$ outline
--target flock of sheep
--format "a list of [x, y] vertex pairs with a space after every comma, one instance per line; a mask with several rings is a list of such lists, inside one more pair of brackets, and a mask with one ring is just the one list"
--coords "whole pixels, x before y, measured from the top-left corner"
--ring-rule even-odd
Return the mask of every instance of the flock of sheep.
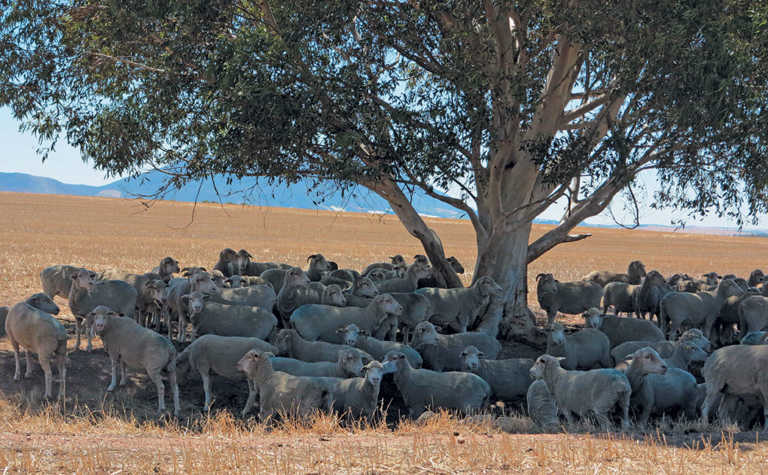
[[[410, 265], [399, 255], [361, 270], [342, 269], [319, 254], [309, 256], [307, 270], [283, 264], [255, 262], [247, 251], [226, 248], [211, 272], [201, 267], [180, 268], [176, 260], [166, 256], [154, 270], [143, 275], [111, 270], [100, 273], [74, 266], [60, 265], [45, 268], [40, 275], [43, 291], [9, 308], [0, 306], [0, 318], [14, 348], [16, 381], [21, 377], [19, 347], [26, 349], [26, 378], [31, 375], [30, 353], [36, 353], [45, 376], [45, 397], [52, 398], [52, 362], [57, 364], [60, 399], [66, 396], [67, 330], [54, 316], [60, 312], [52, 297], [65, 296], [76, 321], [76, 350], [84, 334], [90, 352], [93, 335], [99, 335], [111, 362], [110, 392], [126, 382], [127, 368], [145, 370], [157, 388], [159, 412], [165, 412], [165, 379], [171, 388], [175, 415], [180, 415], [179, 386], [195, 373], [202, 378], [205, 410], [213, 405], [212, 375], [248, 382], [248, 397], [241, 414], [248, 414], [257, 402], [262, 421], [279, 414], [304, 415], [317, 410], [339, 412], [349, 417], [371, 419], [386, 402], [379, 394], [386, 374], [392, 374], [392, 382], [411, 418], [435, 407], [473, 413], [489, 407], [492, 401], [524, 402], [533, 421], [545, 428], [558, 428], [562, 414], [570, 424], [578, 417], [594, 417], [604, 429], [617, 419], [628, 429], [634, 419], [643, 427], [653, 414], [677, 414], [707, 420], [711, 414], [749, 426], [762, 421], [768, 431], [768, 314], [768, 289], [761, 271], [753, 271], [748, 280], [710, 273], [697, 280], [680, 273], [668, 279], [637, 261], [630, 263], [627, 274], [594, 272], [575, 282], [558, 282], [551, 273], [537, 276], [537, 300], [548, 316], [546, 353], [535, 360], [528, 358], [497, 359], [501, 351], [498, 314], [488, 310], [502, 299], [502, 289], [491, 277], [479, 277], [470, 288], [439, 289], [426, 257], [418, 254]], [[583, 314], [586, 327], [573, 333], [554, 320], [558, 313]], [[455, 258], [448, 259], [460, 274], [464, 269]]]

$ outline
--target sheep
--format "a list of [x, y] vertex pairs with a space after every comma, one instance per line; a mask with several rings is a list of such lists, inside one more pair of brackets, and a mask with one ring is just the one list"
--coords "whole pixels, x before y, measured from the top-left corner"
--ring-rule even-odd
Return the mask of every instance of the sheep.
[[190, 371], [196, 371], [201, 376], [204, 392], [204, 410], [209, 411], [212, 401], [211, 372], [232, 380], [241, 380], [245, 377], [237, 368], [237, 363], [247, 351], [255, 348], [261, 351], [277, 352], [276, 347], [258, 338], [223, 336], [209, 334], [196, 339], [179, 354], [176, 363], [176, 370], [178, 381], [183, 381]]
[[609, 339], [611, 348], [627, 341], [637, 340], [654, 342], [665, 340], [664, 335], [658, 327], [651, 321], [638, 319], [602, 315], [598, 308], [590, 308], [582, 315], [586, 320], [586, 326], [602, 331]]
[[229, 277], [232, 275], [240, 273], [239, 256], [232, 248], [226, 248], [219, 252], [219, 258], [213, 269], [221, 272], [225, 277]]
[[178, 417], [180, 410], [178, 387], [176, 377], [176, 350], [169, 339], [151, 330], [138, 325], [133, 319], [120, 315], [107, 306], [99, 305], [89, 313], [88, 318], [93, 322], [92, 327], [95, 333], [100, 336], [111, 361], [111, 382], [106, 391], [111, 393], [117, 386], [118, 365], [122, 366], [120, 385], [126, 384], [125, 368], [144, 369], [157, 388], [158, 396], [158, 409], [161, 414], [165, 412], [164, 389], [161, 373], [166, 371], [173, 396], [174, 416]]
[[403, 312], [398, 318], [399, 324], [403, 334], [403, 341], [407, 343], [410, 331], [417, 325], [422, 322], [428, 320], [431, 313], [431, 306], [430, 301], [425, 295], [414, 293], [392, 293], [391, 295], [403, 308]]
[[560, 362], [562, 367], [569, 370], [582, 369], [592, 369], [596, 367], [611, 368], [610, 343], [608, 338], [602, 331], [592, 328], [587, 328], [566, 336], [564, 327], [555, 321], [548, 332], [546, 353], [555, 356], [562, 356], [566, 358]]
[[748, 281], [748, 287], [757, 287], [761, 283], [765, 281], [765, 276], [762, 270], [758, 269], [754, 269], [750, 274]]
[[361, 353], [352, 349], [338, 351], [338, 362], [307, 362], [292, 358], [274, 356], [272, 359], [272, 364], [275, 371], [280, 371], [297, 376], [348, 378], [357, 377], [361, 375], [364, 367]]
[[543, 379], [555, 399], [559, 411], [564, 414], [569, 424], [574, 422], [574, 414], [584, 417], [591, 413], [595, 415], [600, 426], [607, 429], [609, 422], [608, 416], [617, 404], [622, 411], [621, 422], [622, 428], [626, 430], [630, 427], [629, 414], [628, 415], [631, 392], [631, 386], [625, 375], [616, 369], [597, 369], [586, 371], [571, 371], [563, 369], [559, 363], [559, 359], [553, 356], [544, 354], [537, 359], [529, 372], [534, 379]]
[[285, 319], [292, 314], [294, 310], [302, 305], [311, 304], [318, 304], [342, 307], [346, 306], [346, 299], [340, 287], [334, 283], [326, 286], [319, 292], [314, 288], [305, 282], [306, 277], [300, 269], [296, 268], [302, 274], [294, 276], [290, 274], [286, 274], [286, 280], [290, 282], [283, 285], [280, 292], [277, 297], [277, 309], [279, 314]]
[[234, 305], [257, 306], [271, 312], [273, 309], [277, 300], [277, 296], [270, 284], [264, 284], [247, 287], [230, 289], [222, 289], [217, 293], [209, 293], [210, 301], [223, 304]]
[[185, 318], [192, 323], [196, 336], [211, 334], [226, 336], [238, 336], [265, 339], [270, 335], [277, 325], [277, 318], [270, 312], [258, 306], [232, 305], [206, 301], [210, 297], [198, 291], [182, 296], [183, 303], [188, 312]]
[[[425, 278], [420, 279], [418, 283], [418, 288], [428, 288], [441, 287], [445, 288], [444, 282], [441, 284], [435, 276], [434, 272], [431, 277]], [[451, 256], [445, 260], [450, 264], [450, 265], [453, 270], [458, 274], [463, 274], [465, 270], [461, 263], [460, 263], [456, 257]]]
[[488, 304], [493, 296], [500, 296], [504, 290], [490, 276], [479, 277], [469, 288], [456, 288], [448, 289], [430, 288], [418, 289], [415, 293], [426, 296], [429, 300], [431, 309], [430, 321], [445, 327], [449, 327], [457, 332], [466, 332], [475, 322], [483, 310]]
[[370, 304], [371, 300], [380, 293], [379, 292], [373, 280], [368, 277], [362, 277], [355, 280], [351, 288], [345, 291], [345, 298], [347, 302], [347, 306], [365, 307]]
[[414, 263], [407, 268], [406, 275], [401, 278], [396, 278], [382, 281], [377, 284], [378, 290], [383, 293], [396, 292], [414, 292], [418, 287], [418, 280], [431, 276], [431, 270], [428, 265], [424, 265], [419, 263]]
[[393, 270], [397, 268], [404, 270], [407, 266], [406, 262], [402, 255], [398, 254], [390, 257], [390, 263], [374, 263], [367, 266], [362, 273], [362, 276], [366, 276], [373, 270], [379, 268], [386, 270]]
[[416, 326], [411, 344], [422, 356], [425, 366], [436, 371], [455, 370], [462, 369], [461, 353], [466, 347], [471, 345], [477, 347], [488, 359], [496, 359], [501, 349], [501, 345], [496, 339], [484, 333], [478, 332], [467, 332], [448, 335], [439, 335], [432, 323], [423, 322]]
[[614, 281], [605, 285], [603, 299], [603, 313], [607, 313], [609, 307], [614, 306], [614, 311], [617, 316], [622, 312], [629, 314], [635, 312], [635, 300], [634, 295], [639, 291], [640, 285], [634, 285], [623, 282], [618, 282]]
[[705, 352], [709, 351], [710, 343], [699, 329], [689, 329], [680, 336], [676, 342], [672, 342], [663, 340], [653, 342], [649, 341], [629, 341], [619, 344], [611, 349], [611, 356], [616, 364], [624, 360], [632, 353], [644, 347], [652, 347], [663, 358], [668, 358], [673, 357], [678, 346], [683, 343], [696, 347]]
[[244, 276], [260, 276], [265, 271], [269, 269], [276, 269], [280, 267], [278, 264], [271, 262], [252, 262], [251, 260], [253, 256], [247, 251], [242, 248], [237, 254], [238, 273]]
[[216, 269], [210, 272], [211, 279], [218, 288], [221, 289], [227, 288], [227, 277], [220, 271]]
[[708, 355], [705, 351], [698, 347], [682, 341], [677, 341], [674, 346], [675, 348], [673, 354], [665, 358], [668, 367], [681, 369], [686, 371], [690, 371], [690, 362], [703, 362], [707, 359]]
[[708, 422], [710, 409], [721, 394], [740, 396], [756, 396], [760, 398], [763, 407], [764, 423], [763, 431], [768, 431], [768, 372], [764, 371], [768, 364], [768, 345], [732, 345], [717, 350], [707, 359], [702, 370], [706, 385], [706, 395], [702, 408], [702, 418], [704, 422]]
[[707, 292], [699, 292], [695, 294], [684, 292], [672, 292], [663, 297], [660, 303], [660, 309], [659, 313], [661, 330], [666, 333], [668, 331], [672, 340], [684, 322], [688, 321], [693, 328], [705, 326], [704, 333], [711, 340], [711, 326], [719, 314], [724, 303], [727, 298], [734, 295], [739, 295], [744, 292], [733, 280], [725, 279], [720, 282], [714, 294]]
[[529, 372], [534, 360], [527, 358], [519, 358], [500, 360], [491, 360], [485, 359], [485, 354], [473, 345], [468, 345], [460, 354], [461, 370], [471, 372], [478, 375], [490, 385], [493, 395], [498, 399], [505, 401], [513, 401], [518, 400], [525, 396], [531, 383]]
[[529, 416], [536, 425], [551, 430], [559, 425], [558, 410], [556, 402], [548, 388], [546, 383], [542, 380], [535, 380], [530, 384], [526, 393], [526, 407]]
[[611, 282], [623, 282], [636, 285], [641, 283], [642, 278], [646, 276], [646, 272], [644, 264], [639, 261], [631, 261], [628, 267], [628, 270], [626, 274], [616, 273], [608, 271], [594, 271], [584, 277], [580, 280], [594, 282], [601, 286], [599, 287], [604, 287]]
[[379, 339], [394, 338], [394, 334], [397, 330], [397, 317], [403, 313], [403, 308], [390, 294], [381, 294], [374, 298], [366, 308], [352, 307], [345, 307], [341, 308], [325, 305], [303, 305], [294, 311], [289, 320], [291, 325], [304, 338], [311, 341], [319, 339], [334, 343], [341, 343], [342, 337], [336, 332], [339, 328], [354, 322], [360, 328]]
[[370, 361], [375, 359], [371, 355], [364, 351], [345, 345], [324, 342], [322, 341], [308, 341], [302, 338], [295, 329], [282, 329], [277, 332], [272, 341], [278, 350], [277, 354], [281, 356], [286, 356], [308, 362], [317, 362], [324, 361], [337, 362], [339, 357], [340, 352], [352, 349], [359, 352], [364, 361]]
[[146, 283], [138, 294], [136, 304], [136, 313], [135, 315], [137, 322], [144, 326], [149, 326], [151, 322], [156, 327], [159, 323], [159, 318], [162, 310], [166, 283], [160, 279], [153, 279]]
[[334, 270], [331, 265], [322, 254], [314, 254], [307, 257], [307, 261], [309, 264], [307, 272], [307, 276], [309, 277], [310, 281], [317, 282], [322, 279], [323, 272]]
[[151, 273], [159, 275], [161, 280], [167, 284], [173, 276], [174, 273], [179, 273], [180, 269], [178, 261], [171, 257], [168, 256], [161, 259], [159, 266], [154, 268]]
[[335, 387], [332, 394], [334, 409], [353, 418], [365, 418], [369, 421], [372, 421], [377, 408], [381, 382], [385, 374], [394, 372], [396, 366], [391, 362], [372, 361], [364, 366], [364, 377], [351, 378], [340, 380]]
[[235, 274], [225, 279], [224, 283], [226, 288], [240, 288], [249, 286], [245, 278], [239, 274]]
[[740, 343], [742, 345], [768, 345], [768, 331], [755, 331], [746, 334], [741, 340]]
[[742, 301], [738, 308], [739, 322], [739, 327], [741, 335], [745, 335], [752, 332], [768, 329], [768, 297], [760, 295], [754, 295], [747, 298]]
[[170, 339], [172, 331], [171, 317], [174, 316], [178, 319], [179, 325], [177, 336], [178, 341], [186, 341], [187, 313], [182, 297], [187, 294], [195, 292], [208, 295], [221, 293], [222, 291], [213, 281], [210, 274], [205, 271], [197, 271], [191, 273], [187, 279], [173, 279], [169, 282], [164, 311], [168, 336]]
[[40, 279], [42, 287], [44, 293], [53, 298], [57, 295], [68, 299], [72, 282], [72, 276], [78, 273], [81, 268], [76, 266], [66, 265], [55, 265], [43, 269], [40, 274]]
[[487, 382], [475, 374], [463, 372], [439, 372], [426, 369], [416, 369], [411, 366], [405, 354], [395, 351], [387, 354], [385, 361], [395, 363], [394, 381], [402, 396], [411, 418], [417, 418], [424, 410], [437, 408], [454, 409], [468, 412], [481, 409], [487, 406], [491, 393], [491, 387]]
[[134, 287], [128, 283], [118, 280], [96, 281], [96, 273], [80, 268], [71, 278], [72, 282], [68, 299], [70, 309], [76, 320], [76, 338], [75, 349], [80, 350], [80, 338], [82, 326], [85, 325], [87, 338], [87, 351], [92, 351], [92, 332], [88, 330], [92, 323], [86, 317], [92, 310], [101, 305], [107, 305], [130, 318], [134, 315], [138, 294]]
[[423, 364], [423, 360], [420, 354], [411, 347], [404, 344], [388, 341], [380, 340], [369, 336], [354, 323], [344, 326], [337, 331], [343, 335], [343, 343], [350, 346], [358, 348], [368, 353], [378, 360], [382, 360], [389, 351], [399, 351], [405, 354], [408, 359], [410, 364], [415, 368], [421, 368]]
[[603, 287], [594, 282], [583, 281], [571, 282], [560, 282], [555, 279], [552, 274], [538, 274], [537, 279], [537, 298], [540, 305], [547, 313], [547, 326], [551, 326], [558, 312], [573, 314], [581, 313], [592, 307], [599, 307], [603, 292]]
[[9, 338], [13, 348], [15, 365], [14, 380], [18, 381], [21, 377], [19, 350], [20, 345], [25, 349], [26, 369], [24, 377], [30, 378], [32, 371], [30, 352], [36, 353], [41, 367], [44, 373], [45, 393], [46, 398], [52, 398], [52, 385], [53, 379], [51, 367], [51, 359], [55, 360], [60, 383], [58, 396], [59, 400], [64, 400], [66, 396], [67, 331], [63, 325], [52, 316], [59, 313], [59, 308], [46, 293], [38, 293], [15, 305], [8, 312], [4, 324], [4, 328]]
[[633, 306], [636, 317], [645, 319], [647, 313], [650, 320], [655, 316], [658, 322], [658, 311], [661, 300], [666, 294], [673, 291], [672, 288], [658, 271], [652, 270], [646, 275], [639, 287], [633, 290]]
[[249, 386], [249, 395], [242, 413], [243, 418], [247, 415], [254, 403], [257, 394], [260, 399], [259, 406], [260, 410], [259, 417], [261, 421], [267, 421], [277, 413], [283, 413], [304, 418], [316, 410], [327, 410], [330, 404], [329, 393], [316, 378], [295, 376], [273, 370], [271, 359], [274, 355], [270, 352], [261, 352], [257, 350], [250, 350], [237, 362], [237, 368], [246, 374]]

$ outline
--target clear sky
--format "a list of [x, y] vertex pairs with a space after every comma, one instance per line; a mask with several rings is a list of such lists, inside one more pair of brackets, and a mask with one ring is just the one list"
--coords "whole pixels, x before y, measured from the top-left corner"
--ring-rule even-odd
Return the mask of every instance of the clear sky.
[[[48, 159], [44, 164], [36, 153], [38, 142], [32, 134], [19, 132], [17, 123], [8, 108], [0, 108], [0, 142], [2, 149], [0, 163], [0, 172], [18, 172], [53, 178], [62, 182], [72, 184], [82, 184], [98, 186], [114, 181], [114, 179], [106, 179], [102, 173], [95, 170], [81, 159], [79, 151], [62, 142], [58, 144], [55, 151], [50, 154]], [[673, 218], [686, 217], [674, 212], [652, 210], [646, 205], [641, 205], [641, 224], [654, 224], [669, 225]], [[713, 216], [700, 220], [686, 219], [687, 225], [732, 227], [736, 224], [727, 220]], [[652, 196], [652, 191], [657, 188], [653, 174], [640, 177], [640, 182], [647, 190], [647, 196]], [[590, 224], [612, 224], [613, 220], [608, 212], [589, 219]], [[556, 204], [540, 216], [545, 219], [560, 219], [562, 212]], [[623, 211], [624, 203], [618, 196], [611, 205], [615, 215], [621, 220], [624, 215]], [[757, 227], [767, 227], [768, 219], [763, 218]], [[754, 227], [745, 225], [745, 230]]]

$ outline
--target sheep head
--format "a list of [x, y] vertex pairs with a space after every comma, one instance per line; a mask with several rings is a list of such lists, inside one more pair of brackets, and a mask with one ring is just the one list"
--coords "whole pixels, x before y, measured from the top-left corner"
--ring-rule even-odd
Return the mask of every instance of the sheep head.
[[395, 350], [391, 350], [385, 354], [384, 365], [385, 367], [394, 368], [393, 370], [389, 371], [394, 373], [399, 372], [411, 367], [404, 353]]
[[709, 351], [711, 344], [711, 342], [706, 338], [701, 330], [697, 328], [687, 329], [678, 339], [678, 342], [684, 342], [700, 348], [705, 351]]
[[159, 269], [161, 274], [166, 275], [171, 275], [180, 272], [179, 262], [173, 258], [169, 256], [162, 259], [160, 263]]
[[373, 299], [372, 304], [376, 306], [379, 314], [383, 314], [394, 315], [398, 316], [402, 315], [404, 310], [401, 304], [389, 294], [382, 294], [377, 296]]
[[[221, 294], [220, 286], [216, 284], [211, 274], [202, 271], [194, 274], [190, 277], [190, 290], [194, 292], [195, 291], [207, 294]], [[217, 281], [220, 278], [223, 286], [223, 274], [219, 273], [220, 277], [216, 276]]]
[[309, 268], [320, 272], [333, 270], [330, 264], [322, 254], [315, 254], [308, 256], [307, 261], [309, 264]]
[[59, 308], [49, 296], [43, 293], [36, 293], [31, 296], [25, 300], [25, 303], [44, 312], [54, 315], [58, 314], [60, 310]]
[[604, 316], [598, 308], [592, 307], [587, 310], [582, 316], [585, 320], [587, 327], [598, 329], [602, 327]]
[[347, 349], [339, 352], [338, 359], [338, 363], [346, 375], [352, 375], [348, 377], [356, 377], [361, 375], [363, 370], [363, 364], [360, 352], [353, 349]]
[[383, 378], [383, 375], [396, 370], [395, 365], [390, 362], [383, 363], [376, 361], [372, 361], [364, 366], [365, 375], [366, 381], [375, 387], [379, 386]]
[[470, 345], [463, 350], [459, 355], [462, 365], [463, 369], [471, 371], [476, 371], [479, 367], [480, 359], [484, 359], [485, 357], [484, 353], [482, 352], [474, 346]]
[[346, 298], [343, 293], [340, 287], [335, 284], [331, 284], [326, 287], [323, 291], [322, 299], [321, 300], [323, 304], [331, 305], [335, 306], [342, 307], [346, 306], [347, 302]]
[[665, 374], [668, 368], [665, 362], [653, 348], [649, 347], [645, 347], [635, 351], [629, 357], [629, 365], [637, 369], [639, 369], [642, 374]]
[[351, 346], [356, 346], [358, 339], [360, 335], [367, 335], [367, 331], [360, 329], [356, 324], [352, 323], [338, 329], [337, 328], [337, 333], [341, 334], [344, 344]]
[[557, 322], [553, 322], [553, 323], [549, 329], [549, 337], [553, 344], [557, 346], [561, 346], [565, 344], [566, 340], [565, 331], [563, 325]]
[[271, 369], [271, 359], [275, 355], [270, 352], [260, 352], [256, 349], [252, 349], [245, 353], [241, 359], [237, 363], [237, 369], [250, 375], [256, 372], [259, 368], [268, 365]]
[[685, 355], [687, 360], [691, 362], [704, 362], [708, 358], [708, 354], [702, 349], [694, 345], [687, 343], [680, 343], [682, 350]]
[[393, 266], [398, 267], [406, 267], [407, 265], [402, 255], [396, 254], [398, 255], [390, 256], [390, 261]]
[[483, 276], [476, 281], [473, 286], [477, 288], [480, 295], [485, 297], [492, 296], [501, 296], [503, 292], [503, 288], [495, 282], [493, 278], [489, 276]]
[[75, 273], [71, 276], [73, 286], [87, 290], [90, 290], [96, 282], [96, 273], [83, 268], [81, 268]]
[[277, 332], [272, 343], [278, 350], [278, 355], [284, 356], [285, 355], [290, 355], [292, 351], [293, 341], [294, 336], [297, 336], [295, 330], [287, 329], [282, 329]]
[[99, 305], [90, 312], [86, 317], [88, 322], [91, 324], [92, 332], [99, 335], [103, 333], [106, 328], [108, 328], [110, 320], [116, 318], [123, 316], [123, 314], [119, 314], [107, 306]]
[[557, 292], [557, 285], [558, 281], [554, 278], [553, 274], [541, 273], [536, 276], [537, 284], [537, 294], [553, 293]]
[[450, 264], [455, 272], [458, 274], [462, 274], [466, 271], [465, 270], [461, 263], [460, 263], [456, 257], [452, 256], [450, 256], [447, 260]]
[[438, 333], [435, 327], [432, 323], [425, 321], [416, 325], [412, 339], [412, 344], [414, 347], [428, 345], [433, 345], [438, 343]]

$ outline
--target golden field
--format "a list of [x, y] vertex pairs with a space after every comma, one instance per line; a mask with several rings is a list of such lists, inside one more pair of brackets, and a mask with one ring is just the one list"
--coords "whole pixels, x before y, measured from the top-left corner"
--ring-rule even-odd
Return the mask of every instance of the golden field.
[[[768, 473], [768, 446], [754, 433], [732, 433], [723, 428], [663, 423], [655, 434], [595, 434], [585, 429], [576, 434], [526, 434], [533, 429], [527, 417], [512, 417], [511, 435], [487, 424], [467, 425], [445, 414], [423, 426], [403, 422], [397, 427], [341, 428], [335, 418], [323, 415], [305, 426], [269, 427], [219, 411], [208, 415], [192, 411], [201, 404], [199, 391], [183, 392], [185, 417], [179, 421], [153, 421], [138, 413], [154, 406], [154, 388], [145, 390], [145, 377], [134, 373], [135, 388], [113, 398], [103, 396], [108, 379], [108, 360], [103, 351], [71, 353], [69, 395], [66, 406], [40, 404], [42, 373], [37, 366], [32, 380], [12, 382], [13, 358], [6, 338], [0, 341], [0, 473], [24, 472], [131, 473], [163, 472], [210, 473], [215, 471], [312, 473], [493, 472], [601, 473], [605, 472], [680, 473], [710, 470], [725, 473]], [[10, 305], [40, 290], [39, 271], [52, 264], [74, 264], [97, 270], [112, 267], [135, 272], [147, 272], [168, 254], [178, 259], [182, 265], [213, 266], [222, 247], [247, 248], [257, 260], [278, 261], [304, 266], [307, 255], [320, 252], [343, 267], [359, 268], [398, 252], [408, 258], [422, 251], [418, 241], [407, 234], [394, 216], [205, 204], [158, 202], [147, 208], [136, 200], [0, 193], [0, 305]], [[561, 280], [576, 279], [594, 269], [623, 270], [635, 258], [666, 275], [679, 271], [695, 275], [710, 271], [743, 275], [763, 265], [768, 254], [768, 239], [598, 228], [588, 230], [594, 237], [558, 247], [530, 265], [529, 280], [540, 272], [551, 272]], [[463, 278], [469, 282], [475, 257], [474, 234], [468, 221], [428, 219], [443, 241], [447, 254], [456, 256], [469, 271]], [[69, 313], [64, 300], [58, 299], [65, 321]], [[546, 231], [547, 226], [534, 226], [534, 236]], [[535, 309], [535, 293], [530, 294], [530, 304]]]

